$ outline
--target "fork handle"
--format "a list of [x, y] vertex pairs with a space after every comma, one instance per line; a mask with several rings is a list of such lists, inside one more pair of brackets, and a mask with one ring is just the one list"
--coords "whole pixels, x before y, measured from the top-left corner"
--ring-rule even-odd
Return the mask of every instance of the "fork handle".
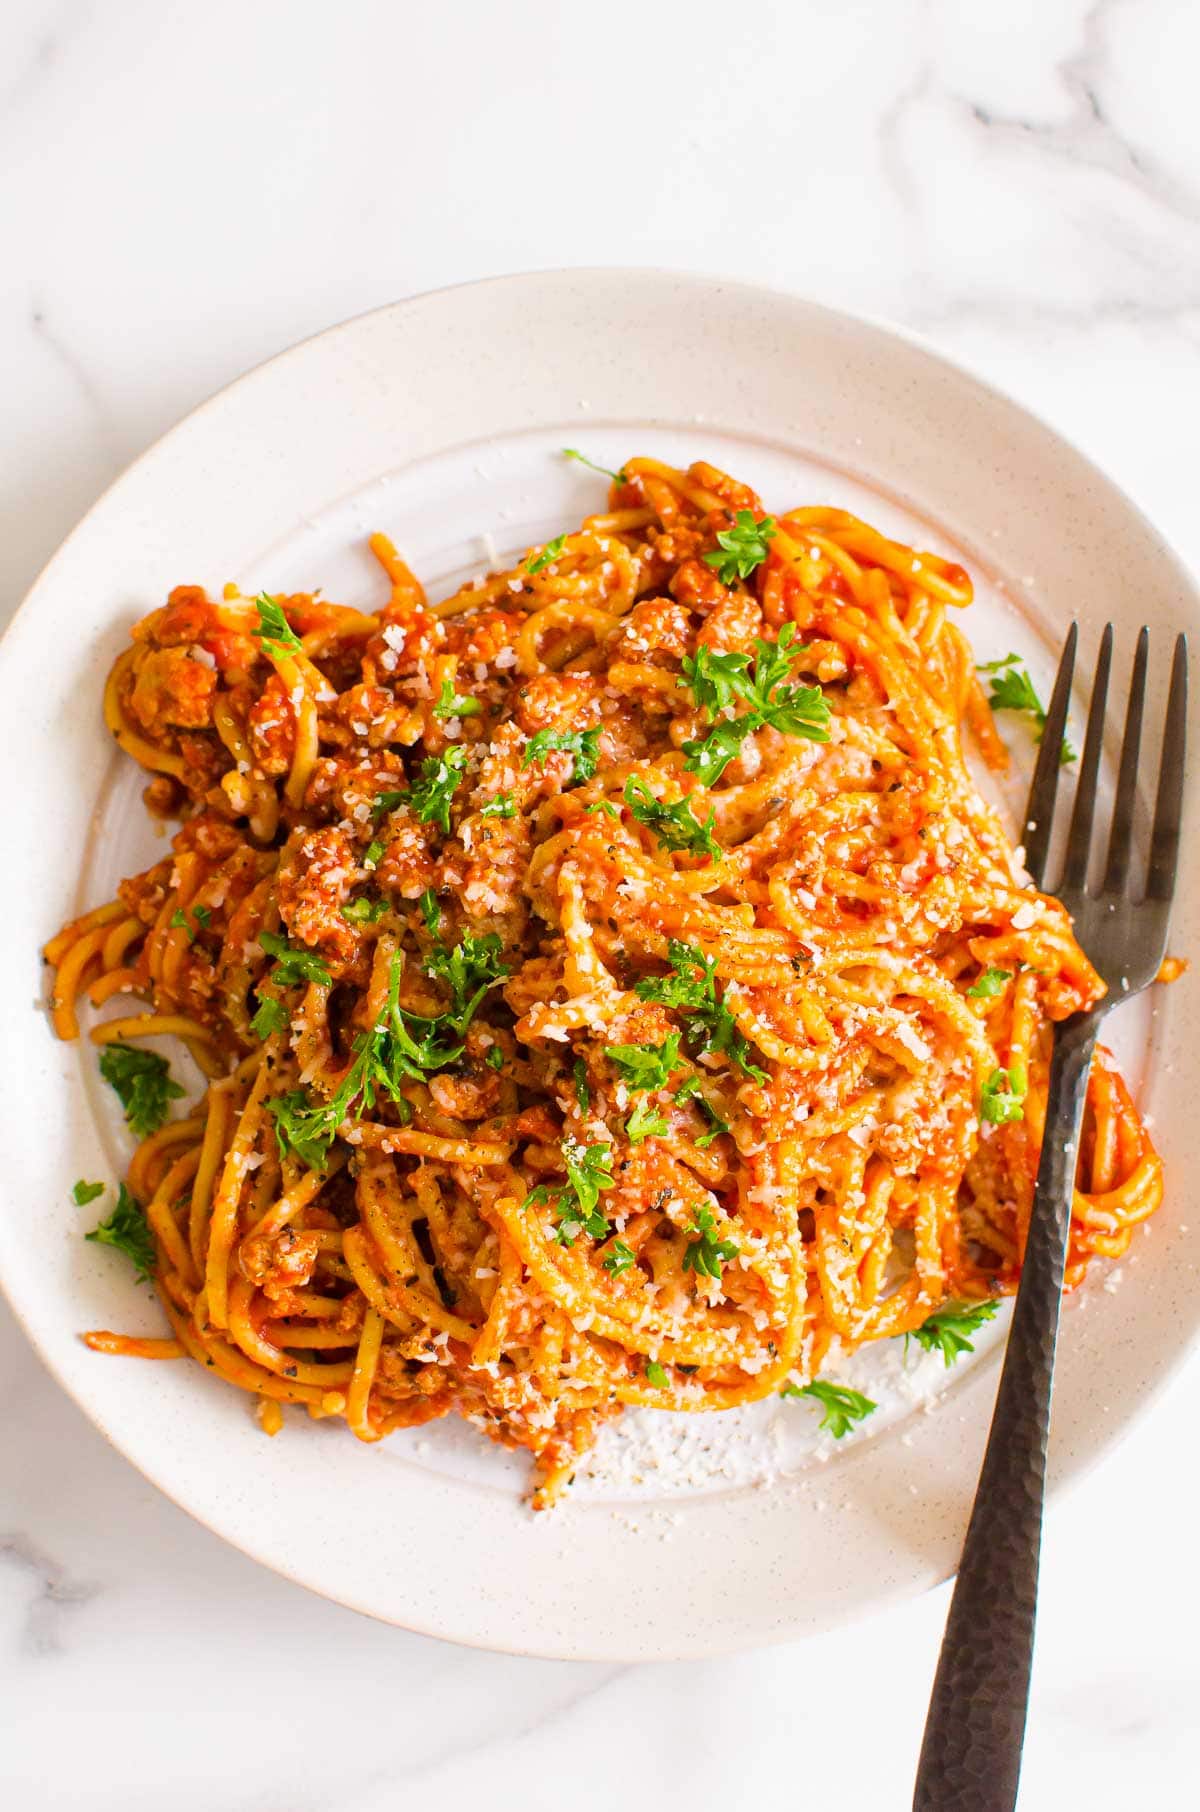
[[1094, 1014], [1080, 1014], [1055, 1027], [1043, 1139], [1024, 1261], [991, 1428], [944, 1635], [917, 1772], [913, 1812], [1010, 1812], [1016, 1803], [1034, 1638], [1046, 1454], [1056, 1342], [1079, 1137], [1088, 1077], [1098, 1026]]

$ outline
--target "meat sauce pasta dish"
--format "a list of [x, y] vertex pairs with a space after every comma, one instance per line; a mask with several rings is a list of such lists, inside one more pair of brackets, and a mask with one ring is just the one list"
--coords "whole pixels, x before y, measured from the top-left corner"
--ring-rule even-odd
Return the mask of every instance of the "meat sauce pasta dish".
[[[972, 598], [964, 569], [824, 506], [769, 516], [753, 491], [702, 461], [683, 471], [640, 457], [613, 474], [604, 510], [435, 604], [383, 535], [372, 538], [384, 602], [370, 615], [308, 594], [250, 597], [181, 586], [135, 627], [106, 684], [104, 716], [120, 747], [148, 772], [147, 810], [178, 825], [166, 856], [50, 941], [55, 1031], [76, 1039], [81, 1008], [111, 1005], [89, 1032], [138, 1142], [117, 1200], [89, 1237], [123, 1248], [160, 1293], [171, 1337], [86, 1334], [100, 1352], [195, 1360], [251, 1394], [270, 1434], [289, 1403], [344, 1420], [366, 1442], [456, 1411], [496, 1440], [535, 1456], [534, 1505], [559, 1499], [605, 1421], [629, 1405], [692, 1413], [794, 1395], [836, 1436], [874, 1407], [835, 1378], [841, 1357], [866, 1343], [908, 1334], [950, 1362], [1018, 1280], [1041, 1140], [1051, 1027], [1103, 992], [1060, 904], [1035, 890], [964, 762], [964, 734], [993, 769], [1007, 762], [991, 709], [1038, 709], [1016, 657], [992, 665], [990, 699], [951, 611]], [[1121, 1251], [1162, 1198], [1161, 1165], [1123, 1082], [1103, 1050], [1091, 1076], [1072, 1218], [1068, 1282]], [[189, 1105], [155, 1039], [181, 1039], [207, 1082]]]

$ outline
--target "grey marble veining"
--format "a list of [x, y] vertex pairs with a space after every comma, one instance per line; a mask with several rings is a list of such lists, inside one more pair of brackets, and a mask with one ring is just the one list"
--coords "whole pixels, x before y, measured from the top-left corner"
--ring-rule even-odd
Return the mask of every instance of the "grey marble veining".
[[[1200, 14], [1187, 0], [1024, 0], [999, 10], [920, 0], [743, 4], [645, 7], [620, 18], [547, 0], [438, 9], [297, 0], [165, 8], [150, 0], [115, 7], [9, 0], [0, 18], [0, 611], [5, 617], [65, 532], [129, 458], [206, 395], [285, 343], [394, 296], [501, 270], [597, 262], [687, 266], [783, 285], [917, 329], [1043, 414], [1108, 468], [1198, 567], [1195, 422], [1200, 379], [1200, 138], [1193, 96]], [[228, 1549], [144, 1484], [46, 1377], [5, 1308], [0, 1312], [0, 1799], [21, 1811], [149, 1812], [390, 1812], [415, 1789], [439, 1804], [634, 1812], [712, 1804], [827, 1804], [883, 1812], [907, 1802], [944, 1605], [939, 1593], [808, 1645], [689, 1666], [615, 1669], [488, 1656], [386, 1629], [304, 1594]], [[1024, 1802], [1026, 1806], [1187, 1804], [1200, 1759], [1192, 1441], [1196, 1363], [1152, 1403], [1128, 1443], [1051, 1511]], [[5, 1198], [3, 1213], [37, 1214], [38, 1203]]]

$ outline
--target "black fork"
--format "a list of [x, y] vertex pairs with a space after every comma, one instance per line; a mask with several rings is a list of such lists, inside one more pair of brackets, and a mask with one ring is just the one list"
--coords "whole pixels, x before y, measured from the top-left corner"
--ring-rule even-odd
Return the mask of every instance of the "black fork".
[[1025, 1256], [993, 1420], [944, 1636], [918, 1768], [913, 1812], [1010, 1812], [1016, 1803], [1032, 1658], [1052, 1381], [1079, 1135], [1094, 1045], [1103, 1015], [1153, 982], [1163, 960], [1177, 863], [1183, 790], [1187, 680], [1186, 639], [1176, 639], [1162, 740], [1155, 808], [1144, 880], [1135, 885], [1134, 821], [1149, 649], [1148, 629], [1139, 634], [1132, 671], [1116, 790], [1101, 880], [1092, 886], [1096, 800], [1113, 645], [1112, 624], [1104, 629], [1093, 681], [1086, 736], [1060, 875], [1046, 879], [1078, 632], [1073, 625], [1061, 658], [1030, 794], [1024, 834], [1027, 866], [1036, 884], [1061, 898], [1072, 918], [1079, 942], [1108, 987], [1102, 1001], [1055, 1026], [1043, 1140]]

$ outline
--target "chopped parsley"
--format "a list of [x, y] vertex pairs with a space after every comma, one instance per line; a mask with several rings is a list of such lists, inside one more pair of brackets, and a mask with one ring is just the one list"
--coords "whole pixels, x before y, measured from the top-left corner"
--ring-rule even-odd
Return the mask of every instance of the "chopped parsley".
[[658, 1046], [648, 1046], [624, 1044], [604, 1047], [606, 1055], [618, 1070], [623, 1080], [633, 1089], [645, 1091], [664, 1087], [671, 1073], [679, 1064], [680, 1033], [674, 1031]]
[[981, 1092], [980, 1113], [983, 1120], [994, 1125], [1002, 1125], [1018, 1121], [1024, 1118], [1027, 1081], [1024, 1069], [1017, 1064], [1009, 1069], [997, 1068], [988, 1077]]
[[926, 1352], [940, 1351], [947, 1369], [965, 1352], [974, 1352], [972, 1337], [996, 1315], [999, 1305], [994, 1299], [970, 1305], [951, 1306], [933, 1313], [921, 1326], [905, 1337], [905, 1343], [911, 1336]]
[[967, 990], [967, 997], [977, 999], [994, 999], [1002, 993], [1007, 982], [1012, 979], [1013, 972], [997, 967], [988, 967], [982, 973], [973, 986]]
[[669, 1387], [669, 1379], [665, 1369], [658, 1361], [647, 1361], [645, 1367], [645, 1374], [648, 1382], [654, 1387], [660, 1389], [665, 1389]]
[[675, 1100], [679, 1103], [693, 1098], [708, 1120], [711, 1129], [708, 1133], [698, 1136], [695, 1142], [699, 1148], [706, 1149], [722, 1134], [730, 1132], [730, 1127], [704, 1095], [698, 1078], [693, 1076], [686, 1079], [675, 1092]]
[[363, 867], [369, 870], [376, 869], [385, 854], [385, 845], [377, 840], [373, 840], [368, 846], [363, 856]]
[[670, 939], [668, 945], [671, 973], [663, 977], [649, 977], [637, 983], [634, 991], [639, 997], [689, 1014], [685, 1034], [693, 1051], [724, 1054], [745, 1074], [760, 1082], [765, 1081], [765, 1073], [750, 1060], [750, 1045], [738, 1029], [730, 1011], [717, 996], [715, 985], [716, 959], [678, 940]]
[[770, 542], [777, 532], [774, 518], [769, 516], [756, 520], [752, 512], [744, 509], [736, 512], [734, 527], [717, 533], [718, 548], [704, 554], [704, 562], [716, 570], [723, 585], [730, 586], [738, 579], [746, 580], [767, 558]]
[[877, 1408], [877, 1404], [863, 1394], [848, 1387], [818, 1380], [802, 1387], [786, 1383], [779, 1393], [781, 1397], [807, 1397], [822, 1405], [823, 1413], [819, 1427], [830, 1432], [835, 1439], [840, 1439]]
[[697, 702], [711, 718], [738, 700], [750, 708], [742, 715], [716, 723], [706, 737], [683, 743], [687, 770], [696, 773], [706, 786], [715, 784], [748, 735], [764, 727], [818, 742], [829, 741], [830, 708], [821, 687], [785, 683], [792, 663], [803, 647], [794, 643], [795, 624], [785, 625], [774, 643], [755, 638], [753, 666], [746, 654], [719, 655], [704, 647], [682, 663], [680, 684], [690, 687]]
[[577, 785], [593, 776], [598, 765], [600, 728], [596, 727], [586, 731], [567, 732], [539, 731], [531, 737], [524, 753], [522, 766], [526, 767], [543, 759], [551, 751], [565, 751], [572, 755], [574, 764], [571, 777], [567, 784], [571, 786]]
[[71, 1193], [74, 1203], [78, 1206], [84, 1206], [104, 1194], [105, 1185], [100, 1182], [91, 1182], [80, 1178], [73, 1186]]
[[436, 822], [445, 836], [449, 834], [451, 801], [461, 779], [468, 759], [468, 750], [455, 744], [440, 755], [426, 757], [422, 762], [419, 776], [408, 788], [385, 791], [377, 796], [373, 809], [375, 817], [390, 811], [405, 803], [422, 822]]
[[259, 993], [257, 997], [257, 1009], [251, 1021], [251, 1029], [260, 1040], [264, 1040], [273, 1034], [285, 1030], [290, 1023], [288, 1013], [282, 1002], [276, 996]]
[[575, 1058], [573, 1065], [572, 1074], [576, 1095], [577, 1102], [581, 1112], [586, 1113], [590, 1110], [591, 1098], [587, 1078], [586, 1067], [583, 1058]]
[[686, 1230], [692, 1237], [684, 1255], [683, 1268], [719, 1280], [722, 1274], [722, 1263], [738, 1256], [739, 1248], [735, 1242], [716, 1239], [717, 1222], [710, 1208], [702, 1205], [696, 1212], [694, 1224]]
[[562, 1140], [561, 1149], [567, 1176], [566, 1184], [559, 1186], [539, 1185], [528, 1193], [524, 1207], [547, 1203], [553, 1204], [558, 1218], [554, 1236], [561, 1245], [570, 1246], [582, 1230], [597, 1240], [606, 1240], [612, 1230], [598, 1205], [600, 1192], [612, 1186], [613, 1178], [610, 1168], [611, 1146], [607, 1143], [584, 1146], [569, 1135]]
[[643, 1100], [636, 1103], [625, 1125], [625, 1132], [631, 1144], [637, 1144], [649, 1137], [661, 1137], [666, 1135], [669, 1129], [667, 1120], [649, 1101]]
[[502, 1046], [497, 1043], [489, 1047], [485, 1056], [485, 1062], [496, 1071], [503, 1069], [505, 1064], [505, 1055]]
[[[1010, 653], [998, 660], [980, 665], [979, 672], [989, 676], [990, 684], [988, 702], [993, 710], [1006, 710], [1027, 716], [1032, 722], [1039, 742], [1044, 731], [1047, 714], [1024, 663], [1016, 653]], [[1069, 741], [1064, 737], [1060, 753], [1061, 766], [1072, 763], [1078, 758]]]
[[614, 820], [620, 821], [620, 814], [615, 805], [610, 800], [602, 799], [585, 805], [583, 809], [586, 814], [602, 813]]
[[712, 832], [717, 817], [714, 808], [704, 823], [697, 820], [686, 797], [671, 804], [658, 799], [642, 780], [632, 777], [626, 781], [623, 797], [635, 819], [650, 829], [662, 848], [697, 854], [707, 854], [713, 862], [721, 861], [723, 853]]
[[516, 808], [512, 793], [506, 791], [498, 794], [479, 809], [479, 816], [487, 818], [511, 819], [515, 816]]
[[629, 481], [624, 470], [616, 471], [596, 463], [574, 448], [563, 448], [564, 457], [573, 460], [598, 473], [609, 477], [614, 483], [625, 484]]
[[426, 927], [431, 936], [436, 939], [440, 936], [441, 912], [433, 889], [426, 889], [420, 896], [419, 907]]
[[385, 898], [372, 899], [362, 896], [342, 906], [342, 914], [348, 921], [365, 924], [377, 922], [388, 909], [389, 903]]
[[[461, 1039], [488, 983], [467, 997], [469, 974], [465, 963], [453, 969], [454, 953], [444, 953], [447, 981], [456, 997], [451, 1013], [430, 1017], [409, 1012], [399, 1006], [398, 997], [403, 960], [399, 951], [392, 957], [387, 1001], [376, 1023], [354, 1041], [352, 1061], [340, 1085], [327, 1101], [313, 1101], [304, 1089], [296, 1089], [263, 1103], [275, 1120], [276, 1137], [281, 1156], [293, 1153], [312, 1169], [322, 1169], [339, 1127], [353, 1113], [356, 1118], [374, 1108], [376, 1101], [386, 1094], [407, 1119], [410, 1109], [402, 1087], [407, 1080], [419, 1080], [458, 1061], [465, 1049]], [[462, 982], [461, 990], [454, 987], [454, 975]], [[477, 941], [490, 945], [490, 938]]]
[[304, 946], [293, 946], [286, 937], [276, 933], [261, 931], [257, 940], [265, 953], [277, 959], [270, 978], [277, 986], [286, 988], [311, 983], [326, 987], [332, 984], [328, 967], [316, 952]]
[[118, 1042], [105, 1046], [100, 1057], [99, 1066], [101, 1075], [113, 1088], [121, 1101], [130, 1130], [140, 1139], [157, 1130], [167, 1120], [169, 1100], [183, 1096], [184, 1090], [171, 1078], [168, 1062], [156, 1053]]
[[429, 954], [424, 963], [425, 973], [448, 989], [452, 1004], [447, 1018], [454, 1031], [461, 1034], [471, 1020], [489, 989], [511, 972], [500, 959], [501, 941], [497, 934], [474, 935], [467, 932], [453, 950], [448, 951], [439, 942]]
[[302, 649], [301, 642], [289, 624], [281, 607], [275, 599], [261, 592], [255, 601], [260, 626], [250, 632], [255, 639], [259, 639], [264, 652], [276, 657], [290, 656]]
[[563, 552], [567, 537], [564, 532], [545, 544], [540, 553], [527, 559], [524, 568], [527, 574], [532, 576], [536, 575], [552, 564]]
[[[170, 927], [185, 930], [189, 943], [194, 943], [197, 935], [196, 931], [183, 909], [177, 907], [169, 922]], [[192, 917], [201, 928], [207, 929], [211, 920], [211, 909], [200, 904], [192, 909]]]
[[85, 1236], [88, 1241], [108, 1245], [124, 1253], [136, 1267], [139, 1281], [148, 1280], [155, 1268], [155, 1255], [152, 1237], [144, 1211], [122, 1182], [116, 1205], [109, 1216]]
[[432, 714], [439, 719], [450, 719], [476, 715], [481, 712], [482, 706], [479, 700], [473, 696], [456, 694], [452, 680], [448, 677], [443, 680], [438, 699]]
[[635, 1263], [636, 1256], [632, 1249], [620, 1238], [614, 1240], [602, 1260], [602, 1267], [614, 1277], [621, 1274]]

